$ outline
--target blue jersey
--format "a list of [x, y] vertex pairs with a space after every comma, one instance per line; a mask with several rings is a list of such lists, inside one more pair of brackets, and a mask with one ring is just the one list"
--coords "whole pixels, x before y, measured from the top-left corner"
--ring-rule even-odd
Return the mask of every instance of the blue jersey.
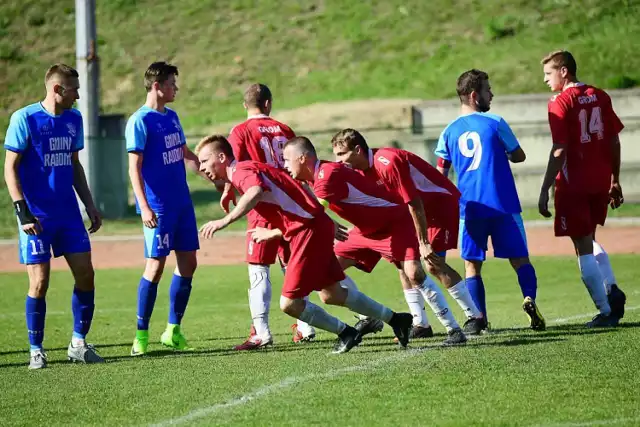
[[435, 154], [440, 157], [451, 162], [457, 176], [457, 184], [461, 194], [461, 218], [481, 218], [522, 212], [507, 154], [519, 148], [519, 143], [506, 121], [497, 115], [485, 113], [473, 113], [459, 117], [446, 127], [440, 136]]
[[186, 141], [178, 116], [174, 111], [168, 108], [162, 113], [144, 105], [129, 118], [125, 131], [127, 151], [132, 152], [142, 153], [143, 157], [142, 166], [142, 175], [146, 197], [150, 207], [155, 213], [162, 213], [169, 210], [178, 210], [192, 203], [186, 178], [186, 170], [184, 162], [184, 148]]
[[4, 144], [5, 149], [21, 154], [18, 172], [24, 196], [31, 212], [38, 218], [66, 218], [72, 215], [76, 217], [79, 212], [78, 202], [73, 188], [74, 176], [72, 154], [84, 148], [83, 122], [80, 112], [74, 109], [66, 110], [60, 115], [52, 115], [39, 103], [34, 103], [15, 112], [11, 117]]

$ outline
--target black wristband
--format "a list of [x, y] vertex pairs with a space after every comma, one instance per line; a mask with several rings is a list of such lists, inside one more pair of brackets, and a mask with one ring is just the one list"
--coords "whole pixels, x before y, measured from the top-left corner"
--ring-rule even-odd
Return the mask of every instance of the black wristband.
[[19, 220], [21, 225], [34, 224], [36, 221], [36, 219], [31, 212], [28, 207], [25, 200], [20, 200], [13, 202], [16, 214]]

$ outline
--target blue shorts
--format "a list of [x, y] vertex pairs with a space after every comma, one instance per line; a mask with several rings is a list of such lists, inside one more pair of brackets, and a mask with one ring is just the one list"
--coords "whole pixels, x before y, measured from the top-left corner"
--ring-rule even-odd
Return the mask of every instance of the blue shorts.
[[21, 226], [18, 227], [19, 231], [19, 259], [21, 264], [38, 264], [48, 262], [51, 258], [51, 250], [56, 257], [71, 253], [83, 253], [91, 251], [90, 239], [87, 231], [79, 212], [63, 219], [59, 218], [39, 218], [42, 231], [39, 235], [28, 235], [23, 231]]
[[466, 218], [460, 220], [459, 246], [461, 250], [461, 257], [466, 260], [485, 261], [488, 248], [488, 238], [491, 237], [495, 258], [515, 258], [528, 257], [528, 251], [526, 235], [521, 215], [517, 214], [508, 214], [486, 218]]
[[167, 257], [172, 250], [179, 251], [195, 251], [199, 249], [198, 227], [196, 221], [193, 205], [189, 205], [179, 210], [168, 211], [157, 214], [158, 224], [156, 228], [152, 229], [143, 226], [145, 249], [145, 258]]

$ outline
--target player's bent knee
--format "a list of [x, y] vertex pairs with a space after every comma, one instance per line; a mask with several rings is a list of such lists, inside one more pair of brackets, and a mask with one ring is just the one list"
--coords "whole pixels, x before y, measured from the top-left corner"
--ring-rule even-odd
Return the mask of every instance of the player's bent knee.
[[197, 257], [195, 251], [188, 252], [176, 252], [176, 259], [177, 263], [176, 267], [176, 271], [180, 276], [185, 277], [192, 277], [197, 269]]
[[89, 291], [94, 289], [95, 279], [95, 272], [91, 264], [74, 272], [75, 286], [82, 290]]
[[144, 276], [146, 279], [156, 284], [161, 279], [166, 261], [166, 257], [159, 257], [157, 258], [147, 258], [145, 267]]
[[280, 301], [280, 307], [281, 311], [288, 315], [293, 317], [297, 317], [304, 311], [305, 305], [305, 301], [298, 299], [291, 299], [285, 296], [281, 296]]
[[338, 285], [323, 289], [318, 294], [323, 303], [330, 305], [334, 305], [343, 306], [346, 302], [347, 296], [350, 291]]

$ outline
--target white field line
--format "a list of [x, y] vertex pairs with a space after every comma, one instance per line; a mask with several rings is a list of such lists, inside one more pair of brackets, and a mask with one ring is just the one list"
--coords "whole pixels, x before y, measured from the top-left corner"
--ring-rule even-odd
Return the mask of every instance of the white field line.
[[[563, 318], [559, 318], [552, 320], [552, 323], [556, 323], [560, 324], [569, 322], [574, 320], [578, 320], [587, 318], [591, 318], [597, 314], [595, 311], [594, 313], [588, 314], [588, 313], [571, 316]], [[630, 307], [625, 307], [625, 311], [632, 311], [640, 309], [640, 306], [634, 306]]]

